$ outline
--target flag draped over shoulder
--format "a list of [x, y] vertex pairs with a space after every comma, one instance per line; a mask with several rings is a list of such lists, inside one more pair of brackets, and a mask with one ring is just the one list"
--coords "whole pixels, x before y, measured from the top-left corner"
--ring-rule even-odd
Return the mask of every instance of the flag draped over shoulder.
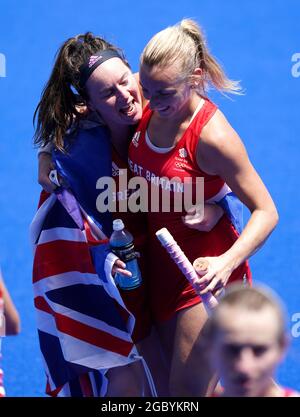
[[[107, 243], [97, 240], [91, 231], [91, 223], [103, 234], [99, 228], [100, 220], [95, 224], [90, 215], [85, 215], [89, 205], [77, 200], [83, 198], [84, 194], [79, 186], [76, 197], [69, 190], [61, 189], [55, 194], [47, 195], [43, 191], [38, 210], [31, 225], [31, 239], [34, 251], [33, 278], [34, 300], [37, 316], [38, 336], [47, 378], [47, 394], [54, 395], [80, 396], [85, 395], [102, 395], [105, 391], [105, 374], [108, 368], [125, 365], [135, 360], [136, 349], [131, 338], [135, 318], [127, 311], [110, 273], [105, 274], [104, 269], [105, 260], [108, 252]], [[96, 143], [95, 132], [91, 132], [90, 139]], [[108, 174], [99, 170], [92, 175]], [[87, 130], [84, 134], [86, 140], [89, 133]], [[86, 169], [92, 168], [87, 161]], [[76, 178], [72, 175], [72, 181], [76, 182]], [[90, 188], [94, 189], [94, 184], [90, 184]], [[84, 171], [78, 175], [85, 176]], [[110, 160], [106, 152], [106, 159]], [[104, 138], [98, 137], [98, 141]], [[111, 161], [109, 163], [111, 173]]]
[[81, 230], [54, 194], [49, 196], [41, 205], [32, 224], [32, 237], [34, 241], [34, 259], [33, 274], [34, 304], [36, 308], [39, 342], [44, 361], [48, 384], [47, 389], [49, 394], [80, 376], [95, 370], [101, 370], [103, 375], [108, 368], [124, 365], [132, 361], [135, 350], [131, 337], [131, 333], [134, 321], [124, 306], [113, 281], [105, 276], [103, 264], [107, 253], [105, 244], [97, 245], [97, 263], [100, 265], [96, 273], [95, 262], [87, 237], [87, 225]]

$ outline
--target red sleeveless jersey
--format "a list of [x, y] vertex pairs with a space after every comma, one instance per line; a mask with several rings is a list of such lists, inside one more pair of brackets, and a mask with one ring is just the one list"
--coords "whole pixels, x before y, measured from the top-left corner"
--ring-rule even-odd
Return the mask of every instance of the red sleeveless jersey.
[[[163, 212], [160, 205], [158, 212], [148, 211], [149, 249], [150, 262], [149, 267], [149, 285], [152, 311], [156, 320], [161, 321], [171, 318], [175, 312], [183, 308], [199, 303], [200, 299], [186, 279], [157, 240], [155, 235], [156, 231], [166, 226], [192, 263], [198, 257], [220, 255], [229, 249], [238, 237], [238, 234], [225, 214], [215, 227], [209, 232], [202, 232], [187, 227], [181, 220], [186, 211], [176, 212]], [[196, 150], [201, 134], [202, 129], [214, 114], [217, 108], [212, 102], [206, 100], [175, 146], [167, 152], [162, 153], [150, 146], [146, 139], [146, 131], [153, 112], [146, 106], [142, 119], [132, 140], [129, 149], [129, 168], [134, 175], [144, 177], [150, 188], [155, 186], [169, 191], [174, 202], [177, 195], [185, 192], [185, 187], [180, 187], [180, 182], [189, 181], [195, 186], [198, 177], [204, 178], [204, 200], [212, 199], [224, 187], [224, 181], [218, 176], [208, 174], [201, 170], [196, 161]], [[246, 261], [231, 274], [230, 281], [240, 280], [249, 281], [251, 275]], [[172, 184], [169, 180], [175, 177], [179, 179]]]

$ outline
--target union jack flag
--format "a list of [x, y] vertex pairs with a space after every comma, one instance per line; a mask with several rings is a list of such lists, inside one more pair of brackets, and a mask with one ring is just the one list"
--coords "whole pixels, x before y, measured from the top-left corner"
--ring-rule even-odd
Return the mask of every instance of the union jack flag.
[[135, 360], [137, 352], [131, 337], [135, 319], [127, 310], [121, 298], [110, 273], [105, 273], [105, 260], [108, 252], [106, 243], [94, 237], [95, 224], [91, 227], [91, 219], [85, 215], [76, 201], [67, 190], [61, 193], [49, 195], [42, 191], [39, 208], [32, 222], [30, 231], [34, 252], [33, 277], [34, 303], [36, 309], [39, 343], [43, 358], [47, 380], [46, 393], [52, 396], [104, 396], [107, 384], [105, 374], [109, 368], [125, 365]]

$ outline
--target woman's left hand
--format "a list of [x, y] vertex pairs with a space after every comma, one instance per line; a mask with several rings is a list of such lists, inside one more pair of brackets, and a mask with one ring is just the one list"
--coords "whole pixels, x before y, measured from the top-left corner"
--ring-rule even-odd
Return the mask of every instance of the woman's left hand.
[[[194, 281], [194, 285], [196, 289], [200, 295], [206, 294], [208, 292], [218, 290], [215, 294], [217, 297], [226, 285], [230, 276], [234, 269], [230, 264], [228, 260], [224, 255], [221, 255], [216, 257], [204, 257], [198, 258], [194, 261], [193, 265], [198, 275], [198, 279]], [[208, 268], [204, 271], [196, 266], [199, 262], [204, 261], [208, 262]]]

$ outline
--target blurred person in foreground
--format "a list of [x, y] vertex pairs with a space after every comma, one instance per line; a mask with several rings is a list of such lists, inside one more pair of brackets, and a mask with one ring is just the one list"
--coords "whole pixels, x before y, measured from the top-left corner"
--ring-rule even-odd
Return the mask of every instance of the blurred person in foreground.
[[207, 328], [207, 341], [209, 345], [209, 357], [211, 365], [219, 375], [222, 387], [220, 394], [214, 396], [235, 397], [299, 397], [299, 393], [291, 389], [278, 385], [274, 380], [277, 367], [283, 360], [287, 349], [289, 340], [286, 329], [285, 310], [280, 300], [270, 289], [263, 287], [244, 287], [234, 284], [229, 288], [210, 318]]

